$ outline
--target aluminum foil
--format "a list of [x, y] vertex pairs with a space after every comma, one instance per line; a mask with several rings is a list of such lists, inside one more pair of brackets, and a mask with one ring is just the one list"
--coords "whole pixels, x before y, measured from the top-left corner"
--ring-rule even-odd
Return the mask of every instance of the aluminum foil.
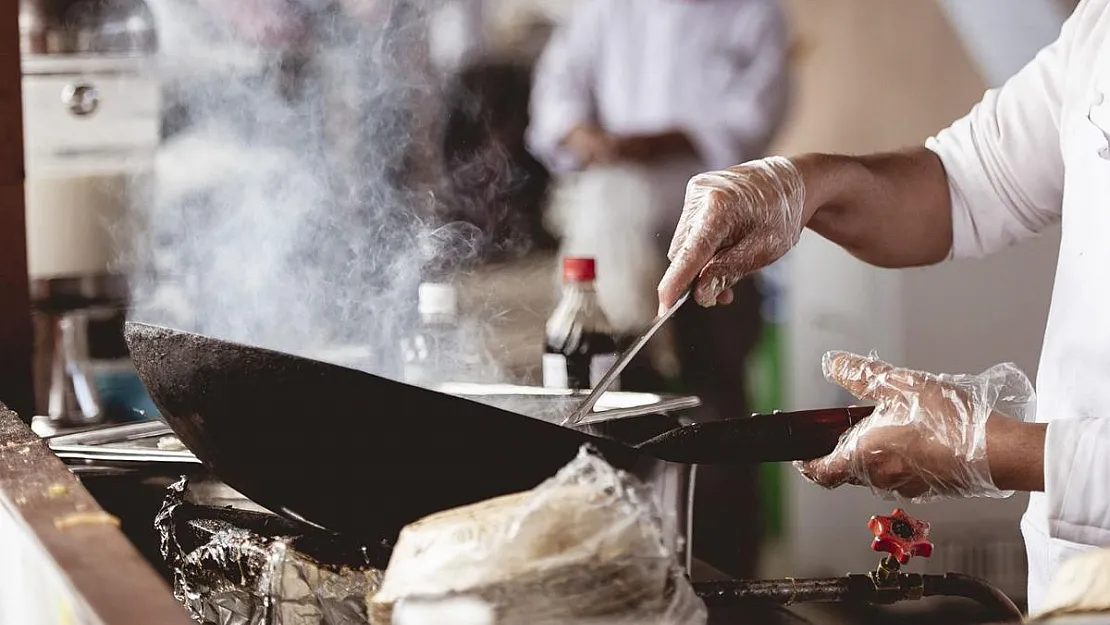
[[206, 625], [368, 625], [366, 597], [378, 590], [383, 572], [368, 566], [364, 568], [340, 567], [320, 563], [295, 548], [293, 537], [265, 537], [219, 520], [190, 520], [210, 540], [187, 551], [179, 540], [174, 514], [181, 505], [186, 505], [187, 480], [183, 478], [170, 487], [155, 524], [160, 534], [162, 555], [174, 574], [174, 596], [182, 602], [193, 619]]

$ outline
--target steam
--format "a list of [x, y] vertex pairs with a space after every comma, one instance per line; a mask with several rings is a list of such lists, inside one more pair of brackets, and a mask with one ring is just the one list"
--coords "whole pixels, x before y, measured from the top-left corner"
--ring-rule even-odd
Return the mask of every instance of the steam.
[[[214, 0], [149, 0], [162, 46], [160, 69], [167, 95], [167, 120], [181, 127], [167, 136], [157, 156], [150, 193], [129, 233], [133, 319], [291, 353], [330, 360], [396, 379], [401, 376], [399, 341], [419, 327], [415, 296], [421, 280], [452, 281], [473, 266], [492, 243], [491, 233], [507, 215], [501, 197], [513, 177], [505, 153], [480, 146], [448, 173], [441, 164], [440, 144], [449, 79], [427, 62], [427, 23], [440, 1]], [[447, 354], [446, 371], [465, 354], [481, 354], [490, 382], [501, 379], [487, 346], [484, 319], [494, 317], [480, 302], [465, 313], [455, 354]], [[489, 196], [468, 207], [450, 192], [457, 176], [482, 179]], [[234, 26], [243, 9], [275, 12], [251, 21], [252, 32]], [[473, 214], [494, 215], [476, 223], [444, 220], [444, 214]], [[509, 252], [526, 250], [525, 240], [510, 243]]]

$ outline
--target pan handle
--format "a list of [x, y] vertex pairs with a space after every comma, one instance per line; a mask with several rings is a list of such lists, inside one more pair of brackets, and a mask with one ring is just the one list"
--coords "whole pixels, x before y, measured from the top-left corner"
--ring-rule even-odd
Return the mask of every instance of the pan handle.
[[764, 432], [766, 441], [771, 447], [768, 453], [778, 451], [783, 460], [807, 460], [825, 456], [834, 450], [842, 435], [874, 412], [874, 406], [855, 406], [772, 413], [768, 415], [753, 415], [756, 430]]
[[753, 414], [751, 418], [762, 420], [776, 420], [787, 428], [791, 436], [798, 436], [809, 439], [817, 438], [826, 439], [833, 436], [837, 437], [873, 413], [875, 406], [852, 406], [845, 407], [803, 410], [790, 412], [777, 411], [770, 414]]
[[833, 451], [842, 434], [871, 414], [874, 407], [859, 407], [834, 408], [752, 415], [748, 418], [736, 418], [684, 426], [661, 434], [637, 446], [641, 450], [667, 461], [691, 464], [739, 464], [807, 460], [824, 456]]

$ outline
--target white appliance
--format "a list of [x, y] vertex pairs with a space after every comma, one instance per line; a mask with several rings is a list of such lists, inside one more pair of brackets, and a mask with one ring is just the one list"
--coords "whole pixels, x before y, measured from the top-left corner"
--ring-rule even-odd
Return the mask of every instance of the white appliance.
[[92, 315], [119, 315], [127, 302], [126, 281], [114, 265], [122, 252], [119, 243], [130, 205], [137, 200], [132, 190], [143, 187], [160, 134], [160, 87], [153, 69], [156, 44], [152, 19], [142, 0], [121, 0], [109, 3], [90, 0], [20, 0], [20, 24], [28, 257], [33, 306], [46, 321], [50, 359], [48, 384], [46, 413], [59, 424], [76, 425], [95, 423], [105, 418], [89, 366], [86, 328]]

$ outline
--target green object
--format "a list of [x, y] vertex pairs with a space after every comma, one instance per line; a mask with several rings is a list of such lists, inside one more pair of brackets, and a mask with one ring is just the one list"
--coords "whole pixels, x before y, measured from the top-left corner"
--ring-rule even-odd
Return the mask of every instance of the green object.
[[[768, 321], [764, 326], [760, 339], [749, 358], [747, 372], [749, 393], [753, 411], [760, 413], [769, 413], [782, 407], [785, 400], [783, 377], [783, 366], [782, 325]], [[773, 540], [783, 537], [785, 508], [783, 465], [776, 463], [764, 463], [759, 466], [759, 486], [760, 508], [763, 514], [763, 526], [766, 538]]]

